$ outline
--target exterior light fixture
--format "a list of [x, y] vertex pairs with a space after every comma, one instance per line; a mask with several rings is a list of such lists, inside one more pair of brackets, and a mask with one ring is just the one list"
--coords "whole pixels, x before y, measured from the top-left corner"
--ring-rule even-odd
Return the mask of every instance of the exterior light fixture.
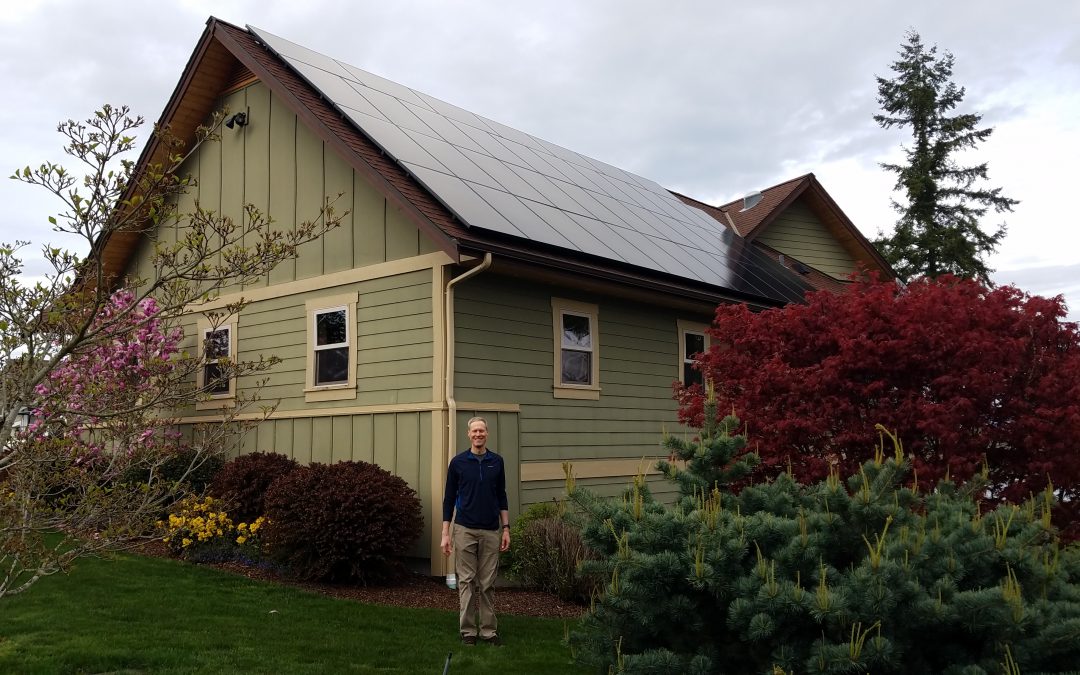
[[238, 112], [227, 118], [224, 123], [227, 128], [232, 129], [235, 127], [245, 127], [248, 123], [248, 114], [245, 112]]

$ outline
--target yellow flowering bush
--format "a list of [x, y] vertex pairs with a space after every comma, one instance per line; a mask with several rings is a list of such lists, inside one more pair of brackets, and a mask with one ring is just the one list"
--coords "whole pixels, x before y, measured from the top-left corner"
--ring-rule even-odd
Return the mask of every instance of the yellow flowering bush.
[[209, 497], [200, 498], [188, 497], [176, 503], [165, 521], [158, 521], [158, 526], [166, 532], [163, 540], [174, 554], [185, 558], [190, 557], [197, 550], [219, 548], [222, 543], [228, 541], [235, 529], [233, 523], [219, 501]]
[[259, 558], [262, 548], [260, 533], [269, 521], [263, 515], [250, 522], [232, 523], [222, 501], [208, 496], [202, 498], [190, 497], [177, 503], [166, 520], [158, 521], [157, 525], [164, 533], [163, 539], [175, 556], [198, 562], [204, 562], [228, 560], [253, 560]]

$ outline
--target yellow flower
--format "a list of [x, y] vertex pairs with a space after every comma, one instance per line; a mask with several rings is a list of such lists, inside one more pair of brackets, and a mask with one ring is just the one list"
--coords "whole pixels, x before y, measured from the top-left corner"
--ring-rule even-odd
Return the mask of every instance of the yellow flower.
[[191, 539], [187, 538], [183, 538], [185, 539], [182, 539], [182, 547], [187, 547], [191, 545], [193, 543]]
[[242, 522], [237, 526], [237, 530], [243, 531], [247, 529], [248, 527], [247, 523]]
[[243, 544], [247, 541], [247, 537], [246, 537], [242, 535], [236, 538], [236, 543], [239, 544]]

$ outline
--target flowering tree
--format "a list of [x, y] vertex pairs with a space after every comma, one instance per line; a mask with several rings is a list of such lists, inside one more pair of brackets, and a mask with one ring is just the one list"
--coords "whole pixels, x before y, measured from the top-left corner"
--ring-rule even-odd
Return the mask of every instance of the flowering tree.
[[[18, 252], [27, 243], [0, 244], [0, 597], [25, 590], [41, 577], [64, 569], [79, 556], [126, 546], [149, 535], [165, 504], [184, 495], [187, 475], [228, 447], [227, 442], [258, 420], [239, 421], [241, 413], [269, 409], [259, 401], [259, 385], [237, 395], [236, 405], [180, 438], [174, 415], [207, 395], [215, 380], [197, 386], [201, 360], [181, 350], [181, 318], [194, 304], [215, 298], [223, 288], [256, 281], [281, 261], [295, 256], [298, 247], [340, 223], [328, 202], [315, 219], [281, 232], [254, 206], [245, 207], [242, 222], [197, 207], [190, 213], [177, 212], [178, 198], [192, 183], [178, 172], [186, 157], [180, 150], [183, 144], [164, 130], [156, 130], [153, 145], [138, 165], [125, 157], [136, 146], [132, 134], [144, 121], [124, 108], [105, 107], [83, 123], [68, 120], [57, 128], [67, 140], [65, 151], [87, 170], [81, 181], [57, 163], [22, 169], [13, 178], [45, 189], [64, 203], [65, 212], [51, 219], [55, 231], [80, 238], [89, 254], [45, 246], [42, 254], [53, 270], [41, 282], [26, 282]], [[153, 244], [147, 278], [112, 276], [102, 253], [112, 238], [138, 236]], [[224, 379], [263, 373], [277, 362], [272, 356], [252, 361], [219, 360], [215, 372]], [[222, 114], [196, 133], [195, 145], [215, 141]], [[244, 306], [241, 301], [206, 314], [214, 327]], [[179, 234], [172, 244], [152, 237], [161, 224], [175, 225]], [[182, 448], [186, 459], [177, 476], [162, 472]], [[29, 428], [20, 430], [15, 420], [27, 409], [37, 418]]]
[[[808, 295], [808, 303], [755, 313], [740, 305], [720, 306], [712, 330], [713, 346], [700, 361], [705, 375], [715, 386], [721, 411], [735, 410], [748, 424], [755, 450], [773, 474], [790, 467], [799, 481], [824, 479], [834, 465], [843, 475], [856, 471], [877, 441], [876, 422], [900, 433], [919, 480], [931, 485], [947, 474], [963, 480], [987, 467], [993, 496], [1020, 499], [1041, 491], [1051, 480], [1060, 498], [1075, 504], [1080, 496], [1080, 463], [1076, 434], [1080, 426], [1080, 334], [1075, 323], [1064, 322], [1066, 311], [1062, 298], [1029, 297], [1010, 285], [991, 289], [976, 281], [944, 277], [937, 280], [919, 280], [902, 289], [890, 282], [859, 282], [843, 295], [820, 292]], [[676, 388], [683, 419], [700, 426], [703, 398], [700, 387]]]

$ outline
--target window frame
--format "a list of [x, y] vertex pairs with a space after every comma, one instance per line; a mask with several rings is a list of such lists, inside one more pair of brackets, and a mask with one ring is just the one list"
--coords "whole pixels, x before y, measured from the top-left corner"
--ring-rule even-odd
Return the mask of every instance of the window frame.
[[[355, 399], [357, 392], [356, 377], [358, 365], [356, 304], [359, 295], [354, 292], [309, 300], [305, 303], [306, 315], [306, 340], [304, 393], [306, 402], [312, 402]], [[349, 362], [348, 381], [316, 385], [316, 352], [331, 348], [338, 349], [343, 346], [348, 348]], [[317, 319], [319, 315], [341, 310], [345, 310], [346, 342], [317, 346]]]
[[[683, 386], [687, 386], [685, 379], [684, 368], [687, 363], [694, 363], [688, 357], [686, 353], [686, 337], [687, 333], [703, 335], [704, 339], [704, 350], [708, 351], [711, 345], [711, 339], [708, 332], [709, 328], [708, 324], [688, 320], [678, 319], [677, 324], [678, 341], [679, 343], [678, 352], [677, 379]], [[702, 385], [704, 385], [704, 376]]]
[[[598, 400], [601, 392], [600, 379], [600, 347], [599, 314], [597, 305], [562, 298], [552, 297], [553, 363], [553, 397], [558, 398]], [[591, 364], [590, 384], [566, 383], [562, 382], [562, 347], [563, 316], [567, 314], [584, 317], [589, 319]]]
[[[228, 358], [235, 363], [237, 359], [237, 319], [234, 317], [212, 324], [209, 318], [203, 316], [198, 319], [197, 326], [199, 365], [196, 375], [196, 382], [198, 389], [202, 390], [206, 383], [206, 367], [210, 362], [205, 355], [206, 338], [209, 333], [224, 330], [228, 330], [229, 340], [228, 354], [223, 358]], [[196, 410], [212, 410], [235, 405], [237, 389], [235, 373], [228, 378], [228, 390], [220, 393], [208, 393], [208, 399], [196, 401]], [[217, 361], [220, 357], [213, 360]]]

